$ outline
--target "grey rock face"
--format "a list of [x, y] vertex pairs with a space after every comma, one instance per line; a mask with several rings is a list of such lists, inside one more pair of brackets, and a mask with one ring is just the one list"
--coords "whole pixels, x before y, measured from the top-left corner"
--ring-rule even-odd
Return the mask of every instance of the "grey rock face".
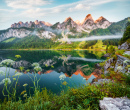
[[104, 97], [103, 100], [98, 101], [100, 102], [100, 106], [101, 110], [130, 110], [130, 99], [129, 99], [126, 97], [120, 98], [116, 98]]
[[119, 44], [118, 49], [122, 49], [129, 50], [130, 48], [130, 43], [124, 42], [126, 43], [124, 43], [120, 46]]
[[9, 29], [9, 30], [5, 32], [0, 34], [0, 41], [2, 41], [8, 38], [13, 37], [22, 38], [30, 34], [31, 32], [31, 31], [24, 29]]
[[119, 64], [121, 67], [122, 65], [122, 69], [120, 71], [123, 73], [127, 72], [127, 69], [126, 71], [125, 67], [130, 64], [130, 62], [124, 63], [125, 60], [129, 61], [129, 59], [125, 57], [118, 55], [117, 56], [117, 62], [116, 62], [114, 71], [117, 71], [118, 69]]
[[19, 68], [21, 66], [25, 68], [31, 67], [31, 63], [24, 60], [19, 61], [15, 62], [15, 65], [14, 63], [13, 68]]
[[53, 26], [51, 24], [47, 22], [41, 21], [36, 20], [35, 22], [30, 21], [30, 23], [26, 22], [26, 23], [21, 22], [21, 21], [17, 23], [12, 24], [11, 27], [11, 28], [15, 28], [26, 27], [31, 28], [32, 27], [39, 28], [49, 26]]
[[44, 60], [39, 61], [39, 63], [40, 65], [49, 66], [56, 64], [56, 62], [55, 61], [50, 59], [46, 60], [42, 59]]
[[109, 79], [98, 79], [98, 81], [97, 82], [93, 82], [93, 84], [99, 84], [113, 82]]
[[108, 73], [107, 72], [107, 69], [111, 67], [111, 62], [112, 64], [114, 62], [113, 58], [111, 58], [107, 60], [104, 66], [104, 74]]

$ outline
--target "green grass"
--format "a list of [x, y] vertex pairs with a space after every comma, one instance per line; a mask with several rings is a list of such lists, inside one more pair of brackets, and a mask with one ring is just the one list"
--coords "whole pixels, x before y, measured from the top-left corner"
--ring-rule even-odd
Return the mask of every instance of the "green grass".
[[7, 43], [11, 42], [17, 38], [13, 37], [11, 38], [10, 38], [6, 40], [3, 41], [3, 43]]

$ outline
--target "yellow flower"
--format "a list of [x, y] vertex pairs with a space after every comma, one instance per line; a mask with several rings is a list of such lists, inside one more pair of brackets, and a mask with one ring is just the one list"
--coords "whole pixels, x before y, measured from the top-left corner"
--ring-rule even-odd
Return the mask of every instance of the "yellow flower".
[[23, 86], [24, 86], [24, 87], [28, 85], [26, 82]]
[[15, 55], [16, 58], [21, 58], [21, 56], [19, 55]]
[[22, 96], [26, 91], [27, 90], [23, 91], [21, 93]]
[[61, 84], [65, 85], [69, 84], [65, 81]]
[[16, 78], [13, 78], [13, 80], [16, 80]]

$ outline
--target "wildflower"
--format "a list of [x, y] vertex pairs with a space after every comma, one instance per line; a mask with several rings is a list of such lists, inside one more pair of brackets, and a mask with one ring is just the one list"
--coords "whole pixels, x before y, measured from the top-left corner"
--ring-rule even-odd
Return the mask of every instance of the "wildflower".
[[35, 68], [34, 66], [34, 71], [38, 72], [43, 70], [42, 69], [40, 66], [36, 66]]
[[0, 74], [1, 76], [5, 75], [5, 72], [1, 70], [0, 69]]
[[29, 72], [31, 70], [27, 69], [26, 72]]
[[27, 97], [27, 94], [24, 94], [23, 97]]
[[35, 67], [39, 66], [39, 63], [33, 63], [32, 66]]
[[16, 80], [16, 78], [13, 78], [13, 80]]
[[63, 74], [59, 76], [60, 80], [63, 80], [67, 77]]
[[23, 71], [24, 69], [25, 68], [21, 66], [19, 67], [20, 71]]
[[46, 65], [45, 63], [45, 67], [48, 67], [47, 63]]
[[61, 84], [65, 85], [69, 84], [65, 81]]
[[21, 76], [23, 74], [19, 72], [15, 72], [17, 73], [13, 76]]
[[5, 59], [7, 60], [3, 60], [0, 64], [1, 65], [10, 66], [8, 65], [13, 65], [14, 63], [14, 61], [10, 59]]
[[86, 80], [86, 78], [83, 78], [83, 80]]
[[16, 58], [21, 58], [21, 56], [19, 55], [15, 55]]
[[6, 86], [9, 82], [10, 85], [11, 81], [10, 78], [7, 78], [3, 79], [0, 83], [0, 85], [5, 83]]
[[28, 84], [26, 83], [22, 86], [26, 87]]
[[51, 68], [54, 68], [53, 64], [52, 66], [51, 64]]
[[25, 90], [21, 92], [21, 96], [22, 95], [27, 91]]

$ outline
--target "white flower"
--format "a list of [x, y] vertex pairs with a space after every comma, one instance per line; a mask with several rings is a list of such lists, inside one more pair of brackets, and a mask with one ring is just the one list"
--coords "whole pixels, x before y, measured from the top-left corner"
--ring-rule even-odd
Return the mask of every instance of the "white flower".
[[122, 70], [122, 66], [118, 66], [117, 69], [117, 70], [121, 71]]
[[63, 74], [59, 76], [60, 80], [63, 80], [67, 77]]
[[14, 61], [10, 59], [5, 59], [7, 60], [3, 60], [0, 64], [0, 65], [4, 65], [8, 66], [9, 65], [13, 65], [15, 61]]
[[24, 94], [23, 97], [27, 97], [27, 94]]
[[35, 68], [34, 66], [34, 71], [38, 72], [43, 70], [42, 69], [40, 66], [36, 66]]
[[83, 78], [83, 80], [86, 80], [86, 78]]
[[13, 76], [21, 76], [23, 74], [19, 72], [15, 72], [17, 73]]
[[33, 63], [32, 66], [34, 67], [39, 66], [39, 63]]
[[0, 83], [0, 85], [5, 83], [6, 84], [10, 83], [8, 84], [12, 83], [11, 82], [10, 78], [7, 78], [3, 79]]
[[5, 72], [1, 70], [0, 69], [0, 74], [1, 76], [5, 75]]
[[26, 82], [23, 86], [24, 86], [24, 87], [28, 85]]

